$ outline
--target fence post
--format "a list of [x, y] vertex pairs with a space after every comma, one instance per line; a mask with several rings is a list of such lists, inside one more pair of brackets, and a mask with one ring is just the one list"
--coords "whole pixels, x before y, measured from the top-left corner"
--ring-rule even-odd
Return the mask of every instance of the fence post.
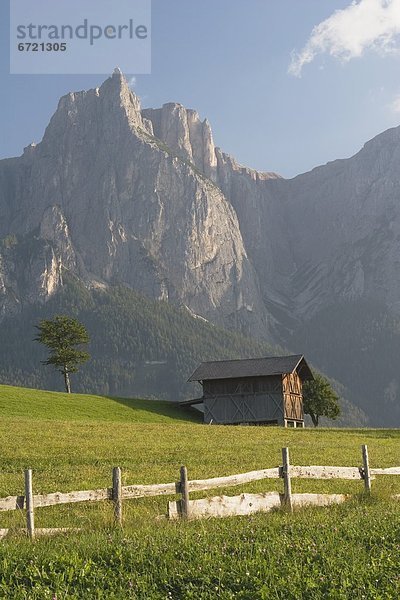
[[34, 515], [33, 493], [32, 488], [32, 470], [28, 468], [25, 472], [25, 494], [26, 510], [26, 514], [27, 532], [30, 539], [34, 540], [35, 536]]
[[287, 448], [282, 448], [282, 457], [283, 463], [282, 474], [284, 481], [284, 505], [291, 511], [293, 510], [292, 501], [291, 483], [290, 474], [290, 469], [289, 448], [285, 447]]
[[367, 445], [362, 445], [363, 468], [363, 476], [365, 488], [365, 492], [370, 493], [371, 491], [371, 479], [369, 463], [368, 450]]
[[114, 513], [115, 521], [117, 525], [122, 526], [122, 484], [121, 467], [114, 467], [113, 470], [112, 492], [112, 496], [114, 503]]
[[181, 501], [181, 514], [183, 519], [190, 519], [189, 491], [187, 470], [186, 466], [181, 466], [180, 471], [180, 492], [182, 496]]

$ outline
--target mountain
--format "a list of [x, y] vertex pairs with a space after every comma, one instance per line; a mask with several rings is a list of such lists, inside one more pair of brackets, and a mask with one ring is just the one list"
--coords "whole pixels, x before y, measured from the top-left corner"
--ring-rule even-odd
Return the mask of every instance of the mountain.
[[[309, 318], [324, 306], [341, 301], [352, 301], [360, 298], [386, 304], [390, 310], [400, 314], [400, 283], [396, 275], [400, 261], [397, 243], [400, 239], [400, 127], [389, 130], [367, 143], [359, 153], [350, 159], [335, 161], [287, 181], [275, 173], [261, 173], [238, 165], [233, 158], [214, 148], [208, 122], [201, 123], [196, 113], [176, 104], [167, 104], [161, 109], [148, 109], [143, 112], [153, 123], [157, 135], [177, 153], [189, 159], [218, 185], [236, 212], [246, 251], [258, 275], [264, 302], [277, 313], [277, 321], [282, 322], [281, 311], [286, 311], [288, 318]], [[200, 134], [192, 136], [190, 123], [195, 118]], [[195, 158], [195, 148], [202, 148], [199, 158]]]
[[398, 248], [400, 236], [400, 180], [399, 175], [400, 153], [400, 127], [382, 134], [366, 144], [358, 154], [348, 160], [338, 160], [288, 181], [281, 181], [271, 191], [279, 204], [290, 234], [293, 264], [297, 277], [293, 286], [293, 273], [286, 283], [286, 291], [292, 298], [291, 308], [297, 315], [310, 317], [322, 307], [340, 300], [345, 302], [361, 299], [383, 303], [397, 315], [400, 311], [400, 284], [397, 276], [399, 264]]
[[[389, 130], [368, 143], [354, 158], [332, 162], [288, 181], [274, 173], [261, 173], [242, 166], [214, 145], [210, 123], [201, 120], [197, 112], [174, 102], [157, 109], [143, 109], [119, 69], [97, 89], [64, 95], [39, 144], [26, 147], [23, 156], [0, 161], [0, 334], [33, 312], [44, 315], [73, 278], [92, 296], [93, 308], [115, 289], [132, 290], [142, 298], [181, 310], [193, 320], [204, 320], [254, 339], [253, 354], [267, 341], [304, 354], [318, 367], [347, 387], [347, 399], [368, 412], [373, 424], [400, 424], [400, 382], [396, 361], [400, 346], [400, 289], [398, 247], [400, 228], [400, 128]], [[15, 348], [12, 354], [15, 366], [24, 352]], [[213, 346], [217, 359], [223, 351]], [[202, 333], [202, 343], [210, 333]]]
[[90, 286], [123, 284], [148, 296], [187, 306], [193, 312], [220, 324], [241, 329], [247, 333], [267, 332], [267, 318], [254, 269], [247, 257], [235, 212], [219, 188], [208, 179], [189, 161], [176, 157], [167, 146], [154, 136], [151, 122], [141, 115], [139, 100], [133, 95], [121, 73], [117, 70], [100, 88], [86, 92], [72, 93], [62, 98], [40, 144], [28, 146], [21, 158], [0, 161], [0, 237], [3, 241], [0, 263], [0, 311], [3, 315], [18, 311], [26, 304], [46, 301], [62, 284], [62, 268], [72, 271]]

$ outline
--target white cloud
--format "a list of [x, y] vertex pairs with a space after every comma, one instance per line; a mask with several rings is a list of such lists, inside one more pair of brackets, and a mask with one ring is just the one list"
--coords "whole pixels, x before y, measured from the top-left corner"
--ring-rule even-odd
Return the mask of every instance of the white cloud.
[[398, 50], [400, 27], [400, 0], [354, 0], [347, 8], [335, 11], [331, 16], [314, 27], [306, 44], [300, 52], [292, 51], [289, 73], [300, 78], [303, 67], [307, 64], [311, 63], [318, 54], [325, 53], [344, 62], [363, 55], [366, 50], [371, 49], [384, 54]]
[[130, 88], [134, 88], [136, 85], [136, 78], [137, 77], [133, 76], [129, 79], [128, 84]]

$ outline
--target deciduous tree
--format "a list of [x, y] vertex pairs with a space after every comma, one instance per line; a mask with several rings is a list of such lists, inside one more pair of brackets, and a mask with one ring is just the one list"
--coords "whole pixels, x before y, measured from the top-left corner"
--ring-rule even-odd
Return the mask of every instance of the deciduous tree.
[[303, 384], [303, 400], [304, 412], [310, 416], [315, 427], [318, 426], [320, 417], [323, 416], [335, 420], [340, 414], [339, 397], [332, 388], [328, 380], [320, 374], [314, 374], [314, 380], [308, 381]]
[[71, 394], [70, 373], [77, 372], [78, 366], [86, 362], [91, 356], [81, 348], [89, 342], [89, 337], [86, 329], [84, 325], [74, 318], [63, 315], [58, 315], [50, 320], [42, 320], [36, 327], [38, 330], [38, 335], [34, 339], [48, 347], [50, 351], [49, 357], [43, 364], [48, 365], [52, 365], [63, 375], [66, 392]]

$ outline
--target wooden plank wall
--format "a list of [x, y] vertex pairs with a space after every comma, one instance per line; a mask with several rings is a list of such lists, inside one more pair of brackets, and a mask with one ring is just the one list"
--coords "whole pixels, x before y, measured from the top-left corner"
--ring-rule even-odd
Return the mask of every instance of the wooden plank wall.
[[296, 371], [291, 374], [282, 375], [282, 383], [284, 402], [285, 419], [300, 421], [304, 420], [303, 404], [302, 397], [302, 382]]

